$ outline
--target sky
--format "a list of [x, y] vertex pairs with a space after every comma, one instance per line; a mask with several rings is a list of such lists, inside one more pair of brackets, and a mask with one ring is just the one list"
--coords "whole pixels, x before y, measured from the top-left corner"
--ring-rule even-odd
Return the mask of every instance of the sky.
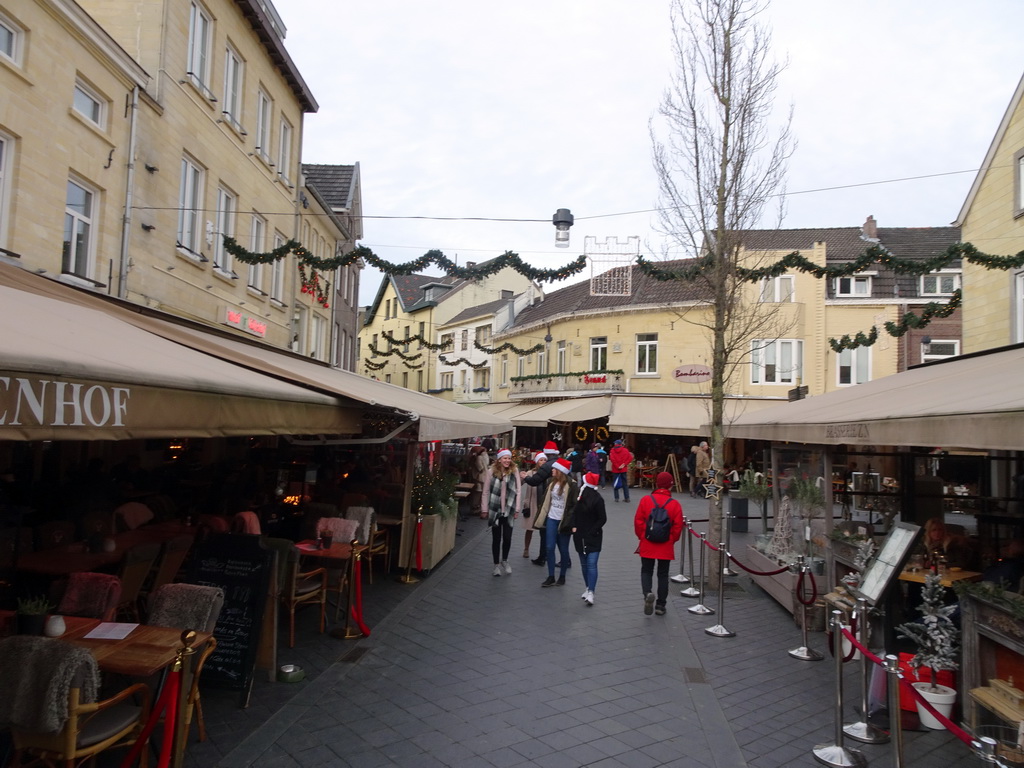
[[[391, 263], [403, 263], [436, 248], [460, 263], [485, 261], [510, 249], [538, 268], [562, 267], [583, 252], [584, 236], [624, 239], [639, 235], [644, 253], [660, 259], [663, 241], [654, 228], [658, 194], [648, 127], [672, 73], [668, 0], [517, 0], [511, 3], [452, 0], [426, 3], [415, 0], [272, 0], [287, 28], [285, 45], [318, 102], [319, 112], [305, 116], [303, 163], [360, 164], [365, 245]], [[775, 59], [787, 62], [776, 93], [780, 117], [793, 106], [792, 132], [798, 144], [788, 165], [785, 228], [859, 227], [870, 214], [884, 227], [946, 226], [955, 220], [1024, 69], [1019, 51], [1024, 5], [1020, 0], [861, 0], [774, 0], [758, 18], [771, 29]], [[555, 248], [552, 216], [558, 208], [570, 209], [575, 218], [569, 249]], [[380, 273], [368, 268], [361, 277], [360, 304], [370, 304], [380, 284]]]

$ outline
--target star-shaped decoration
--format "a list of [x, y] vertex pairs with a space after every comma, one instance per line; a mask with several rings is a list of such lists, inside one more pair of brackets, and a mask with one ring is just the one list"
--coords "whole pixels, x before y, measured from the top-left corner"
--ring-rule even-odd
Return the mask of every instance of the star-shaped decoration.
[[710, 467], [707, 471], [707, 479], [713, 482], [717, 475], [718, 470]]
[[704, 487], [706, 495], [705, 498], [719, 500], [723, 487], [712, 482], [710, 483], [706, 483]]

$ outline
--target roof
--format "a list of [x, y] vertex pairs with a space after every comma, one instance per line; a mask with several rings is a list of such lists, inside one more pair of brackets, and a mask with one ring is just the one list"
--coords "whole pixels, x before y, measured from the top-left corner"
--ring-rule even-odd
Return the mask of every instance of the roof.
[[272, 19], [263, 4], [257, 0], [238, 0], [237, 4], [241, 12], [249, 21], [257, 37], [263, 44], [270, 58], [277, 66], [285, 80], [291, 87], [294, 94], [305, 112], [314, 113], [318, 111], [318, 104], [285, 47], [281, 35], [283, 31], [276, 22], [280, 19]]
[[441, 327], [456, 325], [470, 319], [481, 318], [487, 316], [494, 315], [498, 310], [507, 305], [513, 298], [502, 298], [464, 309], [448, 321]]
[[352, 206], [357, 186], [357, 165], [302, 164], [302, 171], [308, 184], [313, 185], [332, 209], [349, 210]]

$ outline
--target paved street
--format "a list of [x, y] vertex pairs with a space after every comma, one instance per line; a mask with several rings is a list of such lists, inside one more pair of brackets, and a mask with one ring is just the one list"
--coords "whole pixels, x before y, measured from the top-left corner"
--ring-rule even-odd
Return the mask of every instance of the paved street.
[[[633, 489], [633, 504], [615, 503], [605, 490], [609, 517], [594, 607], [584, 605], [578, 565], [574, 562], [565, 587], [539, 588], [547, 571], [522, 558], [522, 533], [516, 529], [509, 576], [491, 576], [490, 536], [479, 519], [466, 520], [455, 552], [421, 583], [411, 586], [380, 578], [366, 593], [366, 613], [372, 637], [346, 642], [311, 632], [313, 614], [306, 612], [302, 640], [295, 650], [282, 649], [280, 663], [298, 662], [317, 677], [299, 684], [258, 683], [249, 709], [238, 709], [237, 696], [215, 690], [203, 696], [211, 739], [190, 745], [189, 766], [360, 766], [445, 766], [646, 768], [656, 766], [757, 767], [817, 765], [810, 749], [834, 739], [832, 659], [815, 663], [793, 660], [785, 651], [801, 644], [792, 616], [743, 576], [727, 583], [724, 616], [698, 616], [685, 610], [696, 601], [679, 596], [679, 585], [672, 584], [667, 616], [644, 616], [631, 522], [639, 492]], [[921, 768], [970, 764], [974, 759], [965, 747], [943, 732], [907, 732], [906, 765]], [[862, 749], [872, 765], [892, 766], [890, 747], [846, 743]], [[848, 665], [848, 720], [854, 719], [856, 667]], [[721, 622], [737, 636], [717, 639], [702, 630]], [[701, 504], [686, 497], [683, 505], [692, 518], [701, 517]], [[812, 632], [810, 646], [823, 649], [823, 635]], [[731, 549], [740, 556], [743, 542], [736, 540]], [[714, 608], [718, 600], [712, 593], [704, 602]], [[751, 520], [752, 536], [761, 525]]]

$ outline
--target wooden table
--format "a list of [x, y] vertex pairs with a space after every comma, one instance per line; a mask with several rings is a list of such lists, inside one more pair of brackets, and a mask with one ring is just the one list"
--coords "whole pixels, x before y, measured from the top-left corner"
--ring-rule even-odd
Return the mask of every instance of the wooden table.
[[[954, 582], [966, 580], [973, 581], [977, 581], [981, 579], [982, 573], [964, 570], [949, 569], [944, 573], [940, 574], [940, 584], [945, 587], [951, 587]], [[927, 576], [933, 572], [929, 569], [922, 569], [917, 571], [903, 570], [898, 577], [901, 581], [924, 584]]]
[[88, 552], [84, 542], [75, 542], [48, 549], [19, 554], [16, 570], [52, 577], [63, 577], [76, 572], [87, 572], [112, 568], [123, 560], [127, 551], [138, 544], [152, 542], [162, 543], [184, 534], [195, 534], [196, 528], [174, 522], [157, 524], [115, 534], [112, 538], [115, 546], [111, 552]]

